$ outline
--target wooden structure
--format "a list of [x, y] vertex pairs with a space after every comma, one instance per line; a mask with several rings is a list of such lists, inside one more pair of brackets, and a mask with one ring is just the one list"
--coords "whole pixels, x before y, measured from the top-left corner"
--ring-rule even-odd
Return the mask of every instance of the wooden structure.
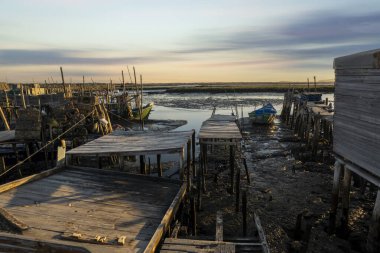
[[[230, 181], [231, 181], [230, 188], [231, 193], [235, 192], [234, 191], [235, 169], [236, 157], [236, 153], [241, 151], [241, 146], [242, 136], [239, 128], [237, 124], [237, 120], [235, 116], [229, 115], [223, 115], [213, 114], [208, 120], [204, 121], [199, 132], [200, 154], [201, 160], [200, 158], [199, 176], [198, 174], [200, 184], [202, 185], [198, 190], [198, 202], [200, 202], [201, 188], [205, 191], [205, 181], [204, 176], [207, 172], [207, 161], [208, 151], [212, 149], [216, 146], [222, 146], [230, 148], [229, 149]], [[237, 157], [241, 158], [239, 155]]]
[[255, 231], [257, 236], [253, 237], [233, 238], [223, 238], [223, 218], [221, 212], [222, 211], [218, 211], [216, 217], [216, 221], [215, 240], [206, 240], [178, 238], [166, 238], [161, 247], [159, 251], [163, 253], [186, 252], [231, 253], [240, 252], [263, 253], [269, 253], [270, 251], [268, 247], [265, 235], [262, 229], [260, 220], [258, 216], [254, 213], [255, 225]]
[[[160, 162], [161, 154], [171, 154], [176, 153], [179, 155], [180, 179], [184, 179], [185, 147], [187, 152], [187, 168], [191, 169], [190, 164], [194, 164], [195, 148], [195, 130], [190, 131], [166, 132], [139, 132], [115, 131], [108, 135], [104, 136], [73, 149], [67, 152], [67, 155], [72, 157], [87, 156], [104, 157], [117, 156], [119, 159], [120, 167], [124, 168], [124, 157], [129, 156], [140, 156], [140, 170], [141, 174], [146, 174], [146, 166], [144, 156], [147, 155], [157, 155], [158, 172], [159, 176], [162, 176], [162, 170]], [[189, 184], [191, 176], [187, 176], [187, 180]], [[191, 163], [191, 152], [193, 159]]]
[[2, 224], [7, 224], [12, 233], [0, 233], [0, 248], [2, 252], [70, 252], [153, 252], [164, 237], [177, 210], [186, 192], [186, 186], [177, 181], [161, 178], [127, 174], [122, 172], [108, 171], [89, 168], [69, 167], [62, 167], [49, 170], [0, 186], [0, 217]]
[[[380, 188], [380, 157], [379, 153], [380, 147], [380, 49], [368, 51], [334, 59], [334, 66], [336, 79], [335, 88], [334, 142], [333, 149], [337, 160], [335, 168], [333, 191], [333, 201], [330, 214], [331, 222], [330, 227], [335, 227], [335, 217], [337, 210], [339, 193], [341, 190], [342, 202], [342, 227], [346, 228], [348, 223], [349, 203], [349, 197], [351, 181], [351, 171]], [[380, 190], [378, 190], [367, 242], [367, 252], [377, 252], [380, 248]], [[344, 170], [343, 183], [341, 189], [339, 186], [339, 180]]]
[[[316, 92], [310, 92], [296, 93], [290, 90], [284, 95], [283, 109], [281, 115], [282, 120], [292, 128], [295, 134], [299, 137], [301, 141], [305, 141], [307, 150], [311, 150], [313, 158], [316, 158], [319, 150], [323, 151], [324, 148], [328, 150], [332, 148], [333, 138], [333, 121], [334, 111], [331, 104], [327, 99], [324, 101], [309, 101], [305, 98], [310, 98], [314, 100], [322, 95]], [[324, 143], [324, 147], [319, 144]]]

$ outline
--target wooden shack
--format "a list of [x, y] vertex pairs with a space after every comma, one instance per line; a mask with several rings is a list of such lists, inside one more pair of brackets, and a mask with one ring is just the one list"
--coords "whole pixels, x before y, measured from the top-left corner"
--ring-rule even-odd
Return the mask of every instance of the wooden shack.
[[[355, 173], [379, 187], [380, 185], [380, 129], [380, 49], [368, 51], [337, 58], [334, 60], [335, 78], [335, 103], [334, 126], [333, 134], [334, 138], [333, 149], [337, 159], [334, 178], [333, 203], [332, 214], [335, 215], [339, 190], [339, 180], [342, 168], [344, 168], [344, 176], [342, 190], [342, 199], [343, 219], [347, 223], [348, 216], [349, 192], [351, 181], [351, 172]], [[377, 252], [380, 247], [380, 239], [379, 235], [380, 227], [380, 194], [378, 190], [374, 212], [367, 244], [368, 252]]]

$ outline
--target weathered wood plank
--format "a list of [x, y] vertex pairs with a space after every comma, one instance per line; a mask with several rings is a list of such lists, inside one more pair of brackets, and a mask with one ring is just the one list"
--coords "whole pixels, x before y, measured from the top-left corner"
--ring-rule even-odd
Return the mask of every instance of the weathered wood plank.
[[67, 154], [88, 155], [92, 155], [96, 154], [101, 156], [104, 155], [111, 155], [111, 154], [128, 156], [129, 155], [156, 154], [159, 154], [171, 152], [179, 152], [184, 148], [188, 140], [191, 140], [191, 138], [193, 131], [175, 132], [159, 132], [161, 133], [153, 132], [134, 132], [130, 133], [125, 131], [114, 131], [114, 132], [78, 147], [67, 152]]

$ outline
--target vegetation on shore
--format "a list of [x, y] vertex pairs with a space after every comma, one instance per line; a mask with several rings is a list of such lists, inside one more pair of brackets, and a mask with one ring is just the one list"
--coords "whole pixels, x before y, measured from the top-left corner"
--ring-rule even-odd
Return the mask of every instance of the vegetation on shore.
[[[167, 92], [178, 93], [204, 92], [216, 93], [225, 92], [281, 92], [285, 92], [290, 89], [294, 89], [299, 91], [308, 90], [308, 85], [294, 85], [290, 86], [280, 85], [270, 85], [240, 86], [236, 86], [205, 86], [183, 87], [175, 87], [166, 89]], [[316, 85], [316, 91], [321, 92], [334, 92], [334, 85]], [[314, 86], [310, 86], [309, 91], [315, 91]]]

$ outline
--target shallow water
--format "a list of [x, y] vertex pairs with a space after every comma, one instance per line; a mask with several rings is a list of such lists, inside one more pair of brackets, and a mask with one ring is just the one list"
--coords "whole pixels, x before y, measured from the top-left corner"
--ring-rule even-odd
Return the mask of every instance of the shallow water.
[[[207, 93], [182, 93], [160, 93], [158, 94], [148, 94], [144, 96], [144, 101], [148, 102], [152, 101], [156, 104], [152, 112], [151, 111], [150, 119], [163, 120], [187, 120], [187, 124], [176, 129], [176, 131], [181, 131], [195, 129], [197, 133], [198, 133], [202, 123], [211, 116], [214, 105], [216, 108], [216, 114], [230, 114], [237, 109], [239, 116], [248, 117], [248, 113], [260, 107], [264, 104], [269, 102], [273, 104], [279, 115], [281, 113], [284, 95], [281, 93], [224, 93], [217, 94]], [[322, 99], [328, 98], [332, 102], [335, 95], [331, 94], [323, 94]]]

